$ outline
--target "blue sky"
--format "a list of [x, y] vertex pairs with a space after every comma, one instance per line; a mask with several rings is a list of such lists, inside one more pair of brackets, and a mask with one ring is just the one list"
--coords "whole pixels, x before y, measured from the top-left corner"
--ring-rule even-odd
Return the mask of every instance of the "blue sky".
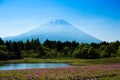
[[40, 26], [40, 25], [52, 20], [57, 19], [64, 19], [66, 20], [77, 27], [81, 30], [99, 39], [106, 41], [113, 41], [120, 40], [120, 0], [0, 0], [0, 36], [2, 37], [19, 35], [20, 34], [28, 31]]

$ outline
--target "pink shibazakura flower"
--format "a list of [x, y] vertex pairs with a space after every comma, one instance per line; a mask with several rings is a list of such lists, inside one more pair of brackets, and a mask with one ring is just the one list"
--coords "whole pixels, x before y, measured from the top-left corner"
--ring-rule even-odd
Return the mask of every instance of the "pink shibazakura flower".
[[36, 76], [40, 76], [40, 72], [38, 71], [36, 71], [35, 74]]

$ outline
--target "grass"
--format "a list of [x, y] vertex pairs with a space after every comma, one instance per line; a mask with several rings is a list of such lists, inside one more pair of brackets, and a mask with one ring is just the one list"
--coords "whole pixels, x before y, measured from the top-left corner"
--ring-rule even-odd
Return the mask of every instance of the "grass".
[[99, 79], [101, 80], [120, 80], [120, 76], [116, 76], [112, 77], [105, 77]]
[[120, 63], [120, 57], [111, 57], [113, 58], [108, 58], [94, 59], [76, 59], [72, 58], [64, 59], [43, 59], [29, 58], [20, 59], [14, 60], [0, 61], [1, 64], [6, 63], [59, 63], [57, 62], [66, 63], [70, 63], [72, 65], [82, 65], [95, 64], [107, 64], [116, 63]]
[[[67, 59], [42, 59], [28, 58], [15, 60], [1, 61], [0, 62], [1, 64], [8, 63], [39, 63], [56, 63], [60, 62], [65, 63], [69, 63], [72, 65], [69, 67], [58, 68], [42, 69], [33, 69], [17, 70], [4, 70], [6, 71], [0, 70], [0, 80], [120, 80], [120, 57], [112, 57], [114, 58], [110, 58], [94, 59], [69, 59], [71, 58]], [[75, 66], [72, 66], [73, 65]]]

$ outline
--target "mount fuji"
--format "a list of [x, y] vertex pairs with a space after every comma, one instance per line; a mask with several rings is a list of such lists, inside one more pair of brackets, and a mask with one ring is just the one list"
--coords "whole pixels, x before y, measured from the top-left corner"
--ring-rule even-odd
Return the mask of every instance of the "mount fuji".
[[52, 40], [59, 41], [57, 40], [62, 41], [74, 41], [72, 40], [82, 43], [82, 42], [89, 43], [93, 42], [98, 43], [102, 41], [98, 39], [80, 30], [68, 22], [62, 19], [57, 19], [55, 20], [54, 20], [42, 25], [41, 26], [30, 31], [17, 36], [11, 37], [7, 37], [3, 39], [5, 40], [20, 41], [18, 40], [26, 41], [27, 39], [31, 40], [32, 38], [34, 39], [39, 38], [40, 41], [43, 42], [47, 39]]

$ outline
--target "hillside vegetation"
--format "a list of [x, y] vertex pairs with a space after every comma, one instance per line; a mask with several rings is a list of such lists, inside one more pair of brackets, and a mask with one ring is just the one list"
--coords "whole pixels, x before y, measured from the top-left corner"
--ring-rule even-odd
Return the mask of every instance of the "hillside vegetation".
[[75, 41], [70, 42], [68, 41], [63, 42], [59, 41], [53, 41], [47, 40], [43, 43], [40, 43], [39, 39], [32, 39], [31, 41], [29, 40], [25, 41], [27, 42], [20, 41], [16, 42], [12, 41], [3, 41], [0, 37], [0, 60], [9, 60], [14, 59], [31, 58], [41, 58], [48, 59], [46, 58], [50, 59], [49, 58], [55, 59], [53, 58], [57, 59], [64, 58], [70, 58], [87, 59], [93, 59], [102, 58], [115, 57], [119, 57], [120, 55], [120, 43], [119, 41], [108, 43], [109, 42], [93, 43], [90, 44], [86, 43], [78, 43]]

